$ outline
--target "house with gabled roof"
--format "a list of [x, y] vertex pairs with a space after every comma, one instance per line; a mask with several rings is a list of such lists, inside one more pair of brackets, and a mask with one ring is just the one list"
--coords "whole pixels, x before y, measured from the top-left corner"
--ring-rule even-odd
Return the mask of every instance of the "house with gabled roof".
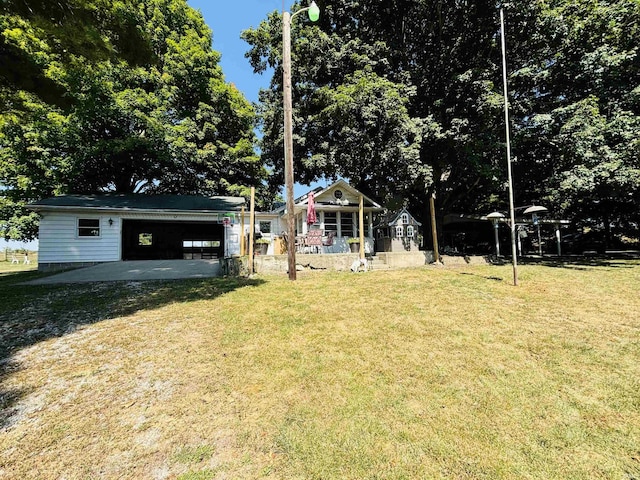
[[[350, 238], [356, 238], [360, 236], [360, 228], [364, 231], [366, 253], [374, 253], [374, 215], [384, 210], [380, 204], [362, 193], [343, 179], [339, 179], [327, 187], [318, 187], [295, 199], [294, 208], [296, 236], [306, 236], [309, 230], [321, 230], [323, 241], [322, 253], [346, 253], [350, 251], [348, 242]], [[281, 232], [287, 231], [286, 206], [275, 209], [280, 218], [278, 226]], [[309, 224], [307, 215], [309, 202], [312, 195], [316, 216], [315, 222]], [[363, 226], [359, 225], [359, 218], [361, 200], [362, 200]]]

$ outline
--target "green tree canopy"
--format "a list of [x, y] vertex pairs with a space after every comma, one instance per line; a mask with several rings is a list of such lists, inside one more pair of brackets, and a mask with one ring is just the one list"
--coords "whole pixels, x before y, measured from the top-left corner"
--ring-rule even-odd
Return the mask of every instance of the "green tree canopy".
[[[410, 200], [417, 212], [426, 211], [429, 189], [436, 192], [441, 212], [485, 213], [506, 207], [506, 164], [498, 4], [490, 1], [374, 0], [368, 2], [319, 0], [322, 14], [317, 26], [298, 16], [293, 29], [294, 142], [297, 180], [307, 183], [320, 177], [339, 175], [351, 179], [360, 188], [383, 199], [399, 195]], [[558, 214], [602, 224], [613, 221], [637, 226], [638, 194], [638, 32], [640, 4], [633, 0], [602, 1], [598, 0], [545, 0], [511, 3], [505, 7], [508, 68], [516, 201], [520, 206], [542, 201]], [[270, 90], [262, 92], [260, 113], [264, 128], [263, 155], [279, 175], [274, 178], [281, 182], [282, 159], [281, 58], [281, 18], [275, 11], [261, 25], [242, 34], [251, 47], [247, 55], [256, 72], [274, 68]], [[616, 219], [602, 217], [602, 211], [616, 212]]]
[[[524, 160], [516, 172], [523, 177], [534, 171], [530, 182], [523, 182], [523, 188], [531, 197], [543, 199], [580, 224], [603, 227], [610, 238], [613, 228], [621, 232], [638, 229], [640, 221], [638, 210], [640, 199], [640, 60], [638, 56], [640, 11], [639, 2], [619, 0], [611, 2], [555, 2], [541, 12], [538, 21], [541, 25], [550, 25], [555, 33], [549, 40], [546, 53], [536, 66], [538, 80], [529, 87], [535, 94], [530, 95], [531, 110], [521, 115], [517, 141]], [[526, 78], [529, 72], [516, 71], [519, 78]]]
[[[320, 176], [345, 176], [366, 192], [384, 200], [396, 197], [411, 198], [424, 206], [427, 190], [436, 186], [447, 209], [463, 203], [492, 179], [498, 168], [499, 131], [494, 130], [501, 117], [501, 95], [496, 93], [495, 80], [500, 77], [496, 64], [500, 54], [495, 47], [496, 21], [494, 7], [487, 2], [471, 6], [461, 2], [399, 1], [346, 2], [323, 1], [318, 26], [299, 20], [294, 25], [293, 60], [296, 174], [301, 181], [311, 181]], [[264, 124], [263, 153], [278, 171], [282, 164], [282, 151], [268, 147], [279, 143], [281, 116], [280, 18], [275, 12], [256, 29], [245, 31], [244, 37], [252, 47], [247, 56], [258, 73], [270, 65], [275, 70], [270, 92], [263, 92], [261, 113]]]
[[219, 66], [220, 55], [211, 48], [212, 35], [199, 12], [188, 7], [185, 0], [68, 0], [52, 6], [44, 2], [16, 2], [0, 17], [2, 52], [10, 52], [17, 65], [34, 69], [40, 81], [31, 84], [20, 74], [3, 78], [2, 101], [7, 107], [0, 118], [0, 182], [3, 186], [2, 232], [5, 236], [31, 238], [35, 234], [33, 214], [26, 222], [23, 204], [49, 195], [64, 193], [135, 192], [245, 195], [248, 187], [261, 185], [267, 173], [255, 151], [255, 114], [252, 106], [234, 86], [226, 82]]

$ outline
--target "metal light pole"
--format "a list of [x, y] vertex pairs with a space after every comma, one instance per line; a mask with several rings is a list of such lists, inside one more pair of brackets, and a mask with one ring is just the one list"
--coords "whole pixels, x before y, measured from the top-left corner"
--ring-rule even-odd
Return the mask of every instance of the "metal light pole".
[[516, 231], [514, 205], [514, 199], [512, 175], [511, 163], [510, 140], [509, 124], [508, 103], [507, 77], [506, 68], [506, 56], [504, 18], [503, 10], [501, 6], [500, 11], [501, 33], [502, 61], [504, 101], [505, 127], [506, 133], [507, 162], [509, 199], [509, 208], [511, 236], [513, 275], [513, 282], [514, 286], [518, 286], [517, 263], [516, 236]]
[[532, 222], [537, 228], [538, 244], [539, 256], [543, 257], [542, 256], [542, 248], [541, 239], [540, 226], [538, 216], [539, 213], [543, 213], [549, 210], [545, 207], [537, 205], [533, 205], [524, 210], [523, 214], [532, 214]]
[[487, 215], [487, 219], [491, 220], [494, 230], [495, 241], [496, 253], [496, 258], [500, 257], [499, 229], [499, 222], [504, 220], [504, 215], [500, 212], [493, 212]]
[[286, 206], [288, 223], [287, 234], [288, 274], [290, 280], [296, 280], [295, 239], [294, 184], [293, 161], [292, 102], [291, 83], [291, 24], [294, 16], [307, 10], [310, 21], [316, 21], [319, 17], [319, 9], [314, 0], [309, 7], [299, 10], [292, 15], [288, 12], [283, 11], [283, 97], [284, 119], [284, 147], [285, 169]]

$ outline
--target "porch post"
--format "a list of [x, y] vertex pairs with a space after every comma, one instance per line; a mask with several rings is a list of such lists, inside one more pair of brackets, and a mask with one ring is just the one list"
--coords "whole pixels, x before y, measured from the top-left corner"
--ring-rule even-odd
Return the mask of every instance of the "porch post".
[[255, 187], [251, 187], [250, 208], [250, 217], [249, 240], [249, 258], [248, 260], [249, 274], [254, 274], [254, 261], [253, 257], [254, 253], [254, 248], [253, 243], [255, 227]]
[[361, 259], [365, 258], [364, 232], [364, 223], [363, 200], [363, 195], [360, 195], [359, 200], [359, 230], [360, 250], [359, 254]]
[[245, 230], [245, 208], [244, 204], [241, 208], [241, 228], [240, 249], [240, 255], [243, 256], [245, 255], [246, 244], [245, 237], [244, 228]]

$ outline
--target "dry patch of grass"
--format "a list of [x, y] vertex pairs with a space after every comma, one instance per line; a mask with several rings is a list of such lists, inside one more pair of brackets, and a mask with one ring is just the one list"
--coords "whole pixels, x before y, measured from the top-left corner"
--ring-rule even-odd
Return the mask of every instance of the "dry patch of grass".
[[[564, 268], [521, 266], [519, 287], [510, 286], [511, 267], [424, 268], [387, 272], [302, 274], [296, 283], [278, 276], [249, 280], [217, 279], [179, 282], [40, 287], [22, 293], [20, 309], [0, 307], [3, 342], [21, 339], [5, 350], [1, 382], [0, 478], [148, 478], [165, 479], [280, 478], [284, 479], [543, 478], [640, 478], [640, 299], [640, 264], [636, 262]], [[16, 287], [0, 284], [5, 293]]]

